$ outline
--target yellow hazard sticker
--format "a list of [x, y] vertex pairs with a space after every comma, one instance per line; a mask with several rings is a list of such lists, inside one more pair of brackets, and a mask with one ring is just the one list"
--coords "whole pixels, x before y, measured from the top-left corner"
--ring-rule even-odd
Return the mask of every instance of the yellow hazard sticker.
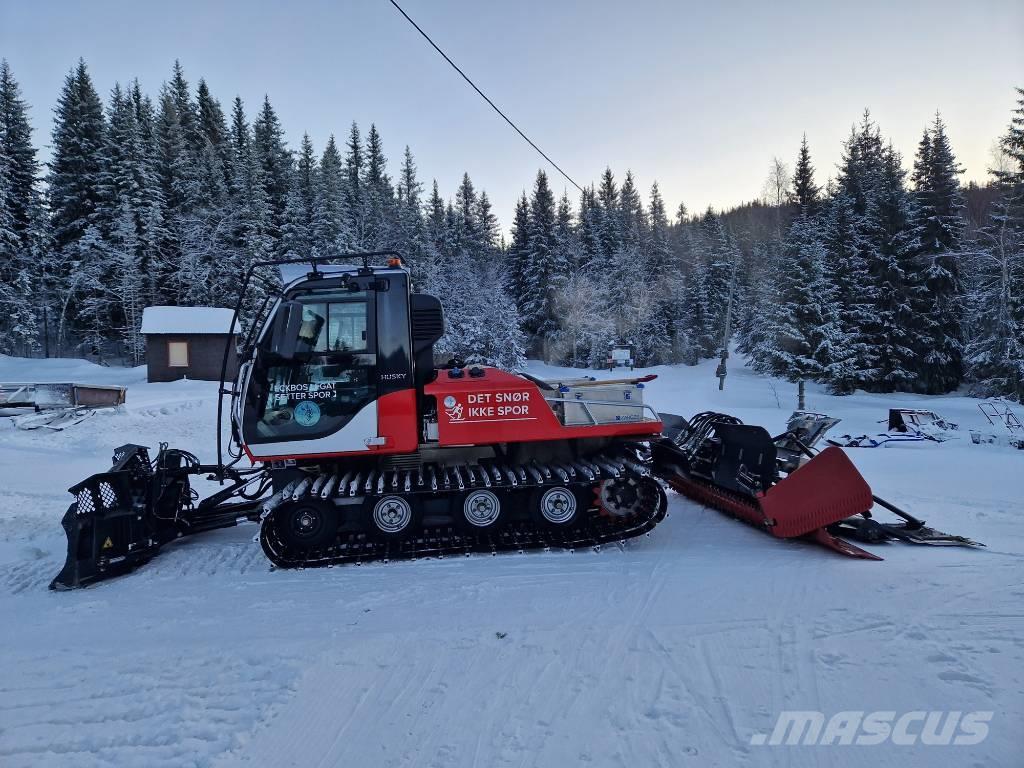
[[107, 537], [102, 545], [102, 549], [105, 550], [114, 547], [111, 537]]

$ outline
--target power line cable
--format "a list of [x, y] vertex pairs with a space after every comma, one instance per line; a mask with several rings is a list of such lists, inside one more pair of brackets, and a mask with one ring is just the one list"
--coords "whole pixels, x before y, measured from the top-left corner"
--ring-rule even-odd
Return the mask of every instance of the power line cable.
[[402, 8], [395, 0], [388, 0], [399, 12], [419, 33], [448, 63], [487, 103], [498, 114], [540, 155], [568, 181], [582, 193], [584, 192], [583, 188], [577, 183], [514, 123], [465, 73], [429, 36]]

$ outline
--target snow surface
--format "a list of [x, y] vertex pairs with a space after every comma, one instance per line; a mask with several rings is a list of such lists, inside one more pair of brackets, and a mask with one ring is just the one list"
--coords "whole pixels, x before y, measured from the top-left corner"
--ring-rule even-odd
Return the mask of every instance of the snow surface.
[[[301, 571], [271, 571], [248, 525], [182, 541], [132, 575], [82, 590], [55, 594], [45, 588], [63, 561], [65, 540], [58, 521], [71, 500], [65, 488], [107, 466], [113, 448], [128, 441], [154, 447], [163, 439], [213, 461], [216, 382], [145, 383], [144, 369], [101, 368], [81, 361], [0, 359], [0, 379], [128, 385], [127, 405], [57, 434], [18, 431], [0, 420], [0, 766], [303, 766], [872, 766], [1015, 766], [1024, 754], [1024, 546], [1019, 507], [1024, 453], [1006, 447], [970, 444], [967, 429], [985, 425], [974, 399], [907, 395], [832, 397], [811, 386], [808, 407], [844, 418], [839, 431], [876, 432], [890, 405], [927, 408], [961, 424], [962, 440], [848, 452], [878, 493], [928, 519], [932, 525], [988, 543], [986, 550], [873, 545], [885, 562], [854, 561], [807, 543], [782, 542], [670, 493], [670, 517], [648, 537], [609, 551], [465, 558]], [[822, 710], [827, 717], [844, 710], [993, 710], [989, 737], [977, 746], [751, 746], [751, 735], [770, 732], [780, 710]], [[654, 406], [686, 415], [713, 408], [780, 431], [795, 399], [795, 387], [733, 366], [723, 393], [709, 364], [661, 369], [646, 391]], [[535, 375], [568, 375], [565, 370], [532, 365]]]
[[207, 307], [152, 306], [144, 309], [140, 333], [144, 335], [159, 334], [229, 334], [234, 313], [231, 309]]

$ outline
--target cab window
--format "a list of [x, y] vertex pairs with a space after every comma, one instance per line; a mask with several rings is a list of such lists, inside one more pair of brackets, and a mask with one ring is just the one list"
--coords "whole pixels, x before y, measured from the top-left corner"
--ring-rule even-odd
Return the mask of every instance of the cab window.
[[367, 315], [365, 297], [360, 299], [330, 302], [303, 303], [302, 308], [303, 315], [300, 336], [304, 340], [309, 339], [310, 348], [316, 352], [352, 352], [365, 351], [367, 344]]
[[[259, 388], [251, 392], [258, 400], [254, 430], [249, 436], [254, 442], [311, 439], [338, 431], [361, 409], [376, 399], [376, 361], [369, 325], [371, 303], [365, 293], [346, 293], [298, 297], [292, 305], [283, 305], [275, 339], [267, 350]], [[301, 318], [297, 323], [288, 314], [301, 310]], [[295, 355], [285, 355], [281, 349], [295, 349]], [[289, 344], [285, 334], [299, 336]]]

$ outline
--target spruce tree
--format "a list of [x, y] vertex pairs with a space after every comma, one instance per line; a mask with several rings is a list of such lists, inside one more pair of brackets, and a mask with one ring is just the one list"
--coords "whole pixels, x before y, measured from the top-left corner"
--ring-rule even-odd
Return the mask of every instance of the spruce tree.
[[105, 132], [106, 128], [102, 103], [93, 85], [84, 61], [80, 59], [78, 65], [66, 78], [57, 104], [52, 138], [53, 154], [47, 179], [49, 208], [54, 246], [60, 250], [82, 237], [93, 220], [102, 201], [100, 180], [104, 169]]
[[86, 345], [89, 351], [98, 351], [100, 317], [89, 312], [101, 312], [96, 302], [85, 300], [95, 296], [96, 273], [103, 251], [102, 233], [98, 228], [98, 217], [103, 203], [102, 182], [105, 168], [106, 126], [102, 105], [83, 59], [66, 78], [57, 104], [52, 139], [53, 154], [47, 179], [47, 190], [52, 241], [56, 252], [55, 271], [49, 278], [62, 286], [56, 309], [57, 355], [63, 354], [71, 330], [89, 330]]
[[919, 149], [913, 172], [915, 206], [912, 224], [918, 258], [922, 263], [927, 300], [922, 313], [919, 379], [922, 391], [931, 394], [941, 394], [955, 389], [963, 379], [963, 290], [960, 269], [962, 238], [964, 228], [963, 203], [958, 177], [962, 172], [951, 149], [942, 119], [937, 115]]
[[475, 262], [478, 257], [483, 257], [482, 236], [477, 216], [478, 201], [476, 192], [468, 173], [464, 173], [462, 180], [455, 196], [454, 209], [456, 220], [453, 234], [456, 239], [457, 247], [462, 248], [470, 260]]
[[173, 68], [171, 80], [166, 85], [167, 92], [174, 104], [176, 115], [181, 128], [182, 136], [188, 151], [195, 155], [200, 152], [204, 140], [200, 129], [196, 103], [192, 100], [188, 83], [184, 75], [184, 71], [180, 61], [176, 60]]
[[13, 164], [2, 141], [0, 141], [0, 313], [0, 352], [8, 354], [25, 353], [31, 351], [36, 339], [36, 320], [31, 302], [31, 276], [17, 229], [15, 199], [12, 168]]
[[844, 361], [834, 369], [840, 378], [831, 381], [835, 390], [848, 393], [857, 388], [876, 389], [883, 375], [882, 352], [885, 330], [878, 314], [882, 301], [881, 276], [885, 259], [882, 253], [882, 233], [874, 217], [874, 208], [881, 191], [884, 175], [884, 146], [879, 129], [866, 109], [860, 126], [854, 129], [844, 146], [836, 192], [831, 202], [832, 219], [826, 223], [826, 239], [840, 290], [839, 301], [843, 334], [849, 345]]
[[837, 287], [836, 305], [838, 317], [831, 358], [827, 362], [823, 375], [831, 390], [838, 394], [849, 394], [866, 381], [866, 361], [874, 359], [868, 346], [865, 330], [873, 320], [875, 296], [863, 258], [863, 220], [856, 212], [854, 199], [840, 190], [829, 200], [822, 224], [822, 238], [826, 250], [827, 268]]
[[288, 193], [291, 187], [292, 165], [291, 153], [285, 145], [283, 129], [267, 95], [261, 109], [253, 123], [252, 134], [253, 150], [260, 164], [266, 197], [272, 213], [271, 223], [269, 232], [273, 238], [277, 238], [284, 220], [284, 214]]
[[656, 181], [650, 190], [649, 213], [650, 228], [649, 239], [649, 257], [647, 267], [650, 275], [649, 279], [656, 288], [654, 311], [649, 321], [654, 337], [658, 339], [657, 349], [652, 351], [652, 363], [674, 363], [673, 350], [678, 349], [678, 338], [684, 331], [678, 320], [676, 306], [681, 290], [682, 271], [672, 262], [671, 235], [665, 204]]
[[617, 186], [611, 168], [606, 168], [603, 174], [598, 188], [597, 197], [598, 208], [600, 212], [600, 237], [601, 245], [599, 257], [596, 265], [598, 269], [608, 269], [611, 265], [615, 254], [619, 249], [622, 239], [621, 217], [619, 213], [619, 195]]
[[304, 134], [300, 147], [291, 187], [287, 196], [281, 231], [279, 250], [286, 258], [307, 257], [311, 255], [318, 184], [318, 168], [313, 146], [308, 134]]
[[414, 287], [418, 287], [424, 277], [427, 246], [423, 218], [421, 194], [422, 186], [417, 177], [417, 168], [411, 151], [408, 144], [405, 148], [396, 192], [397, 198], [397, 246], [411, 272]]
[[38, 305], [44, 298], [38, 288], [43, 281], [42, 267], [46, 260], [46, 238], [37, 179], [39, 167], [31, 141], [31, 130], [27, 119], [26, 106], [6, 60], [0, 60], [0, 352], [29, 354], [38, 348], [40, 318], [37, 312]]
[[199, 137], [204, 141], [209, 143], [218, 148], [228, 144], [228, 130], [224, 114], [220, 104], [212, 95], [205, 81], [200, 79], [197, 89], [196, 107]]
[[530, 221], [530, 203], [524, 191], [517, 201], [511, 228], [511, 237], [505, 262], [508, 266], [510, 290], [521, 315], [525, 313], [532, 287], [527, 281], [526, 272], [529, 249]]
[[395, 196], [391, 181], [386, 172], [386, 158], [384, 154], [382, 140], [376, 126], [372, 124], [367, 135], [365, 153], [366, 158], [362, 182], [364, 211], [363, 215], [365, 246], [368, 250], [383, 250], [392, 248], [395, 239], [394, 227], [395, 209]]
[[1007, 396], [1024, 403], [1024, 89], [1016, 88], [1018, 98], [1007, 132], [1000, 140], [1000, 148], [1006, 160], [1006, 166], [991, 171], [998, 195], [986, 224], [980, 232], [973, 262], [973, 289], [970, 297], [972, 337], [967, 349], [966, 361], [972, 381], [972, 393], [983, 396]]
[[346, 144], [346, 153], [344, 161], [345, 187], [345, 210], [348, 217], [344, 228], [351, 234], [350, 246], [356, 250], [365, 250], [366, 236], [364, 193], [362, 186], [364, 159], [363, 145], [358, 125], [353, 121]]
[[5, 59], [0, 59], [0, 145], [6, 153], [9, 191], [7, 200], [12, 221], [11, 225], [21, 248], [28, 249], [40, 214], [40, 203], [37, 178], [40, 166], [36, 158], [36, 151], [31, 142], [31, 130], [27, 117], [27, 106], [21, 96], [20, 88], [13, 76]]
[[316, 255], [336, 257], [349, 250], [350, 235], [346, 227], [349, 220], [346, 207], [346, 184], [342, 160], [333, 135], [329, 138], [319, 162], [319, 172], [316, 177], [316, 189], [311, 236], [311, 248]]
[[[123, 330], [119, 335], [129, 359], [138, 363], [141, 341], [138, 333], [141, 322], [141, 307], [153, 297], [153, 283], [148, 274], [151, 267], [160, 260], [160, 245], [165, 239], [162, 197], [152, 152], [152, 142], [147, 139], [139, 122], [139, 107], [131, 91], [125, 91], [116, 83], [110, 100], [103, 183], [103, 200], [99, 219], [111, 245], [111, 258], [102, 271], [118, 283], [118, 291], [113, 295], [116, 325]], [[219, 167], [213, 182], [222, 186]]]
[[925, 288], [912, 245], [909, 229], [912, 208], [905, 184], [905, 175], [900, 156], [890, 144], [883, 153], [883, 173], [876, 195], [872, 201], [868, 214], [877, 243], [877, 258], [873, 268], [878, 291], [872, 326], [876, 338], [874, 351], [878, 361], [878, 374], [875, 380], [867, 383], [870, 389], [887, 392], [898, 390], [907, 391], [915, 388], [917, 380], [920, 321], [916, 311], [925, 297]]
[[500, 227], [485, 189], [481, 191], [477, 198], [475, 209], [475, 217], [479, 234], [479, 240], [486, 255], [486, 261], [493, 261], [499, 248], [500, 232]]
[[801, 212], [811, 217], [817, 212], [820, 196], [820, 188], [814, 182], [814, 167], [812, 163], [806, 133], [802, 139], [793, 177], [791, 199]]
[[558, 329], [556, 305], [558, 294], [565, 277], [564, 265], [558, 263], [555, 223], [556, 214], [555, 201], [545, 173], [539, 170], [530, 202], [529, 233], [526, 258], [523, 271], [524, 286], [529, 286], [529, 294], [525, 297], [523, 317], [524, 328], [536, 352], [543, 352], [547, 342]]
[[771, 372], [800, 385], [802, 407], [804, 382], [827, 379], [835, 352], [833, 347], [842, 342], [836, 309], [837, 289], [829, 272], [827, 253], [817, 224], [806, 212], [806, 206], [801, 206], [801, 212], [790, 226], [778, 264], [775, 283], [778, 291], [778, 303], [771, 317], [771, 347], [763, 364]]
[[575, 267], [589, 266], [599, 260], [601, 249], [601, 210], [598, 202], [595, 188], [591, 185], [583, 190], [580, 197], [577, 234], [580, 247], [580, 252]]

